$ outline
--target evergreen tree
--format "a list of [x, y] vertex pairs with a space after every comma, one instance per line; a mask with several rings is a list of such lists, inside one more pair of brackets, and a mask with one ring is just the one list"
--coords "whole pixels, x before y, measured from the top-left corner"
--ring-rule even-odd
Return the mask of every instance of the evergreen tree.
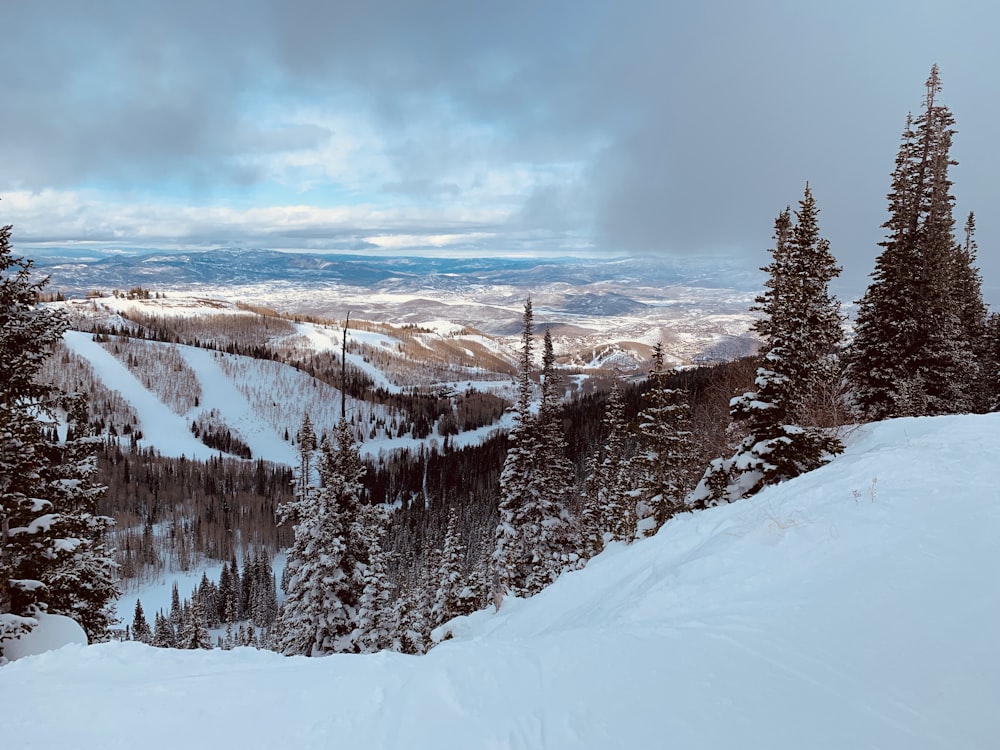
[[[46, 282], [32, 280], [32, 262], [13, 255], [10, 245], [11, 226], [0, 227], [0, 660], [3, 641], [31, 629], [37, 621], [33, 616], [44, 611], [74, 617], [94, 640], [103, 639], [113, 617], [108, 603], [118, 594], [112, 574], [114, 568], [101, 537], [112, 521], [96, 514], [96, 502], [101, 490], [92, 484], [94, 461], [91, 448], [82, 432], [80, 399], [69, 399], [36, 379], [40, 369], [65, 330], [65, 320], [55, 311], [35, 304]], [[61, 418], [70, 422], [70, 439], [61, 444], [53, 427]]]
[[160, 611], [155, 615], [155, 621], [154, 632], [152, 638], [152, 645], [156, 647], [167, 648], [176, 648], [176, 633], [174, 627], [171, 623], [170, 619]]
[[529, 498], [529, 489], [534, 460], [538, 445], [531, 408], [533, 393], [531, 375], [533, 367], [534, 327], [532, 306], [530, 297], [525, 301], [517, 382], [518, 389], [514, 415], [514, 424], [509, 434], [509, 445], [500, 479], [499, 520], [494, 542], [492, 596], [497, 610], [508, 593], [519, 593], [526, 574], [522, 571], [523, 561], [529, 558], [522, 521]]
[[695, 485], [694, 463], [695, 451], [692, 432], [689, 399], [686, 390], [669, 388], [667, 381], [668, 375], [664, 366], [664, 352], [662, 343], [658, 342], [653, 351], [653, 363], [648, 375], [648, 386], [637, 424], [641, 447], [634, 461], [639, 500], [637, 514], [644, 534], [653, 534], [672, 516], [685, 509], [685, 498]]
[[137, 600], [133, 620], [131, 626], [132, 640], [139, 641], [145, 643], [150, 643], [153, 636], [141, 604], [141, 600]]
[[94, 484], [94, 478], [97, 471], [96, 438], [87, 426], [85, 401], [80, 394], [60, 398], [60, 405], [66, 420], [66, 440], [60, 444], [53, 442], [48, 453], [50, 461], [43, 471], [48, 497], [59, 512], [55, 524], [64, 540], [60, 545], [61, 554], [49, 561], [50, 567], [44, 578], [48, 591], [48, 609], [50, 613], [68, 616], [80, 623], [91, 642], [108, 640], [108, 628], [118, 621], [114, 611], [114, 602], [119, 595], [113, 551], [107, 546], [106, 535], [114, 525], [113, 519], [97, 514], [97, 505], [107, 488]]
[[817, 393], [837, 372], [837, 354], [842, 336], [840, 307], [828, 291], [828, 282], [841, 271], [829, 251], [828, 243], [819, 237], [816, 203], [807, 184], [794, 225], [788, 208], [776, 218], [772, 264], [764, 268], [769, 274], [766, 293], [757, 299], [756, 309], [764, 314], [755, 327], [765, 342], [765, 351], [755, 379], [756, 389], [732, 400], [730, 416], [743, 424], [747, 434], [732, 458], [713, 460], [691, 498], [696, 506], [727, 502], [754, 494], [764, 487], [788, 479], [818, 467], [843, 448], [838, 439], [815, 425], [814, 401]]
[[606, 437], [602, 450], [595, 454], [588, 480], [583, 516], [584, 544], [588, 555], [596, 554], [602, 550], [607, 540], [632, 541], [635, 537], [637, 525], [636, 500], [633, 490], [633, 482], [624, 407], [619, 382], [615, 380], [605, 408], [603, 423]]
[[213, 645], [207, 622], [206, 613], [200, 601], [194, 599], [187, 610], [185, 618], [182, 624], [182, 634], [180, 638], [181, 648], [192, 650], [198, 649], [211, 650]]
[[218, 617], [220, 622], [230, 623], [238, 620], [238, 613], [234, 611], [234, 587], [231, 571], [230, 562], [224, 563], [220, 576], [218, 587]]
[[286, 654], [322, 655], [338, 651], [352, 651], [360, 590], [358, 582], [362, 577], [358, 570], [358, 541], [350, 538], [349, 524], [357, 514], [363, 491], [361, 480], [365, 472], [349, 423], [342, 419], [335, 432], [335, 447], [325, 438], [320, 450], [319, 470], [320, 488], [302, 485], [295, 500], [280, 509], [280, 521], [293, 523], [295, 540], [288, 554], [288, 570], [287, 597], [280, 610], [275, 624], [277, 649]]
[[578, 496], [575, 467], [568, 457], [562, 419], [563, 400], [565, 393], [564, 380], [558, 371], [550, 330], [544, 333], [541, 379], [541, 396], [537, 420], [537, 429], [541, 444], [535, 458], [533, 503], [530, 507], [531, 528], [536, 530], [531, 570], [526, 580], [526, 594], [534, 594], [553, 582], [563, 570], [577, 565], [579, 540], [575, 536], [570, 510]]
[[182, 618], [182, 608], [178, 585], [176, 580], [172, 583], [171, 596], [171, 603], [169, 617], [170, 624], [176, 629], [180, 625]]
[[515, 407], [515, 423], [509, 434], [509, 445], [500, 480], [499, 520], [494, 542], [492, 599], [498, 608], [506, 595], [531, 596], [553, 581], [562, 569], [575, 563], [577, 558], [571, 536], [567, 510], [574, 484], [573, 466], [566, 457], [560, 414], [562, 394], [550, 335], [546, 332], [543, 358], [541, 402], [536, 416], [531, 409], [534, 390], [532, 381], [534, 321], [530, 297], [525, 303], [518, 374], [518, 395]]
[[962, 412], [981, 408], [979, 355], [982, 345], [981, 334], [985, 324], [978, 273], [974, 267], [973, 222], [969, 223], [965, 249], [954, 240], [953, 198], [948, 170], [955, 163], [950, 156], [955, 117], [937, 99], [942, 89], [936, 64], [927, 80], [923, 111], [915, 120], [908, 117], [892, 176], [886, 237], [869, 286], [859, 303], [855, 337], [851, 350], [848, 373], [857, 405], [868, 419]]
[[198, 603], [208, 628], [216, 627], [219, 621], [217, 617], [218, 608], [218, 591], [216, 585], [208, 579], [207, 572], [204, 572], [198, 586], [192, 595], [192, 600]]
[[235, 549], [231, 555], [229, 563], [229, 572], [230, 590], [224, 602], [225, 609], [226, 621], [231, 622], [236, 622], [243, 618], [242, 603], [242, 580], [236, 558]]
[[982, 295], [982, 279], [977, 264], [978, 247], [975, 238], [976, 225], [974, 213], [969, 212], [964, 227], [964, 240], [957, 250], [953, 266], [954, 282], [953, 292], [960, 326], [978, 366], [973, 375], [969, 378], [970, 388], [970, 409], [978, 413], [991, 411], [995, 389], [988, 332], [988, 310]]
[[243, 552], [243, 561], [242, 573], [240, 577], [240, 596], [239, 609], [242, 618], [247, 618], [251, 616], [253, 579], [252, 570], [252, 560], [249, 546], [245, 546]]
[[364, 546], [365, 564], [358, 566], [361, 591], [358, 608], [356, 632], [352, 636], [357, 650], [363, 653], [373, 653], [392, 648], [395, 629], [392, 604], [393, 587], [389, 579], [389, 554], [382, 546], [383, 531], [390, 517], [383, 506], [367, 505], [361, 508], [354, 525], [354, 533]]
[[270, 561], [263, 549], [258, 549], [252, 565], [252, 574], [251, 607], [250, 617], [255, 626], [265, 628], [271, 625], [276, 617], [278, 608], [276, 594], [276, 584], [272, 566]]
[[465, 549], [462, 544], [458, 529], [458, 515], [453, 507], [449, 512], [449, 519], [444, 544], [440, 558], [437, 577], [438, 583], [431, 612], [431, 621], [434, 628], [461, 614], [468, 613], [463, 595], [466, 588], [464, 581], [462, 561]]
[[429, 613], [430, 607], [428, 599], [429, 586], [425, 574], [400, 590], [393, 616], [396, 629], [393, 645], [393, 650], [408, 654], [423, 654], [427, 649], [427, 635], [431, 629], [429, 625]]

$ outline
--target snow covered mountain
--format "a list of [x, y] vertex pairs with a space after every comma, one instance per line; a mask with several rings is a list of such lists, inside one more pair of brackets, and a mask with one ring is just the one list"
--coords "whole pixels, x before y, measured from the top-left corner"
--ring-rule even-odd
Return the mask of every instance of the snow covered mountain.
[[509, 600], [500, 613], [482, 612], [450, 624], [451, 638], [421, 658], [396, 654], [293, 659], [247, 649], [208, 652], [159, 650], [132, 642], [68, 647], [0, 668], [4, 747], [147, 748], [604, 748], [939, 749], [988, 750], [1000, 736], [1000, 655], [994, 632], [1000, 613], [1000, 515], [994, 470], [1000, 459], [1000, 414], [895, 420], [859, 428], [848, 436], [848, 449], [830, 465], [732, 505], [677, 517], [651, 539], [612, 548], [528, 601]]
[[[132, 437], [138, 448], [155, 448], [161, 455], [205, 459], [220, 452], [209, 436], [225, 433], [253, 457], [294, 465], [295, 451], [290, 442], [306, 410], [322, 430], [335, 424], [341, 415], [340, 354], [344, 331], [338, 324], [271, 317], [221, 300], [174, 296], [158, 299], [128, 299], [122, 296], [56, 303], [66, 310], [74, 327], [63, 336], [66, 350], [46, 364], [46, 377], [68, 391], [84, 390], [110, 434]], [[420, 328], [403, 328], [357, 321], [347, 331], [349, 377], [364, 382], [348, 394], [346, 405], [367, 453], [441, 444], [447, 431], [453, 445], [475, 443], [508, 424], [503, 399], [510, 400], [514, 354], [507, 341], [439, 321]], [[434, 394], [452, 402], [450, 429], [438, 421], [415, 431], [407, 393]]]

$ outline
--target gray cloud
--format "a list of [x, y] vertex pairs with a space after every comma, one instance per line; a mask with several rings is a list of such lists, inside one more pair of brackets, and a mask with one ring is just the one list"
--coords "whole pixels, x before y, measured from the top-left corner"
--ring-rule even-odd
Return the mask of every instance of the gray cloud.
[[[747, 3], [736, 0], [681, 5], [653, 0], [473, 3], [462, 0], [380, 0], [364, 3], [271, 1], [9, 3], [0, 53], [0, 190], [93, 187], [154, 194], [161, 189], [192, 200], [266, 189], [273, 175], [260, 156], [315, 150], [335, 137], [327, 125], [292, 118], [304, 106], [367, 119], [387, 146], [377, 156], [388, 164], [367, 188], [390, 206], [396, 199], [443, 204], [469, 197], [510, 209], [495, 225], [476, 221], [476, 230], [511, 234], [509, 241], [549, 249], [578, 244], [585, 235], [598, 251], [658, 253], [741, 252], [751, 264], [764, 264], [774, 216], [787, 204], [795, 204], [809, 179], [820, 204], [822, 228], [845, 267], [845, 290], [858, 293], [878, 251], [890, 169], [907, 110], [919, 108], [924, 77], [933, 61], [942, 65], [944, 99], [957, 116], [955, 187], [960, 213], [976, 209], [987, 285], [1000, 288], [1000, 263], [989, 252], [1000, 240], [991, 212], [1000, 151], [989, 140], [998, 105], [999, 52], [991, 36], [998, 13], [977, 2], [844, 2], [825, 6], [781, 0]], [[513, 164], [534, 176], [508, 188], [498, 175]], [[320, 243], [325, 228], [293, 232]]]

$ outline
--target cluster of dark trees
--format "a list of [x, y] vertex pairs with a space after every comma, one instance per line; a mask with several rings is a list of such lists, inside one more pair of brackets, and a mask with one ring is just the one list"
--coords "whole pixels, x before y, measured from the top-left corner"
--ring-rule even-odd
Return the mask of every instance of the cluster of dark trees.
[[124, 451], [117, 442], [102, 443], [97, 452], [99, 481], [107, 489], [99, 501], [99, 511], [118, 522], [112, 535], [119, 572], [123, 578], [137, 580], [147, 576], [157, 576], [170, 570], [188, 570], [202, 558], [226, 560], [247, 546], [267, 550], [271, 555], [291, 542], [290, 531], [274, 524], [276, 507], [292, 493], [290, 469], [261, 460], [249, 461], [220, 457], [203, 461], [159, 456], [152, 449]]
[[225, 636], [219, 636], [214, 645], [227, 649], [237, 645], [259, 646], [268, 642], [267, 630], [275, 619], [278, 609], [275, 577], [269, 556], [261, 549], [254, 554], [244, 553], [242, 576], [235, 557], [224, 564], [218, 582], [211, 581], [205, 572], [189, 598], [181, 600], [177, 583], [173, 585], [170, 609], [168, 613], [157, 611], [152, 628], [145, 615], [141, 600], [137, 600], [132, 621], [125, 631], [125, 638], [164, 648], [203, 649], [214, 647], [208, 630], [226, 626]]

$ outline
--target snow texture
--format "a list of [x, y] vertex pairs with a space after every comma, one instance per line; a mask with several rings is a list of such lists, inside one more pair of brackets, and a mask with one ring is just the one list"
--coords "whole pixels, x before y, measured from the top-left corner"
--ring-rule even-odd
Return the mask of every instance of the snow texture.
[[67, 647], [0, 667], [3, 747], [156, 748], [588, 748], [951, 749], [995, 749], [1000, 730], [1000, 649], [996, 648], [995, 625], [1000, 618], [1000, 514], [994, 469], [1000, 461], [1000, 415], [904, 419], [863, 427], [849, 437], [847, 451], [828, 465], [739, 502], [673, 518], [654, 537], [626, 546], [617, 544], [530, 600], [507, 599], [499, 613], [481, 612], [449, 624], [452, 637], [422, 657], [385, 653], [369, 656], [287, 657], [248, 649], [201, 652], [161, 650], [130, 642]]
[[12, 661], [58, 649], [68, 645], [79, 645], [86, 646], [88, 642], [86, 634], [81, 626], [71, 618], [61, 615], [39, 614], [33, 618], [38, 622], [30, 632], [4, 644], [4, 657]]

